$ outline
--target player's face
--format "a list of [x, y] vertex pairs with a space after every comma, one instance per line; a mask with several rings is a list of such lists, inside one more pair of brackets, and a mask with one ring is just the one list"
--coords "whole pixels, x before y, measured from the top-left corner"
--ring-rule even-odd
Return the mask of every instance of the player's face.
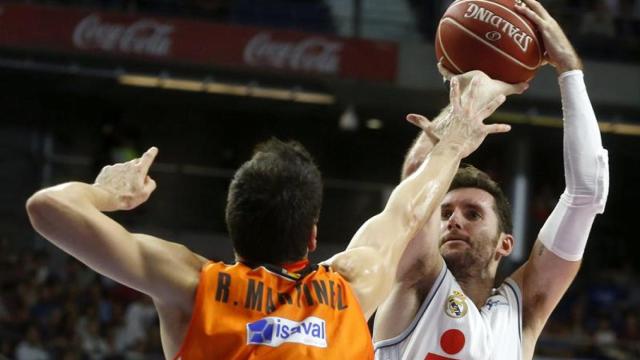
[[451, 268], [477, 270], [485, 269], [495, 255], [497, 244], [500, 234], [498, 230], [498, 219], [494, 209], [494, 199], [491, 194], [483, 190], [475, 188], [461, 188], [449, 192], [445, 197], [441, 206], [441, 228], [440, 251], [447, 264]]

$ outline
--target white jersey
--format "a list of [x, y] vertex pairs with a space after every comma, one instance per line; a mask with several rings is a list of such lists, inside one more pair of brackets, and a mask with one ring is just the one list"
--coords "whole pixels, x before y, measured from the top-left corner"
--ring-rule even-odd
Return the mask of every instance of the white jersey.
[[499, 288], [495, 289], [482, 308], [478, 309], [464, 293], [450, 271], [444, 266], [433, 286], [408, 328], [395, 338], [375, 342], [375, 359], [380, 360], [448, 360], [453, 359], [476, 360], [522, 360], [522, 310], [520, 289], [512, 279], [507, 279]]

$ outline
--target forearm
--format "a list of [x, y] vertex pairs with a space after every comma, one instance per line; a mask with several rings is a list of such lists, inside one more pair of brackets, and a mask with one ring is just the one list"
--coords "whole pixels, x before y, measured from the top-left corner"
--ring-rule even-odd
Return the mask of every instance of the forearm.
[[401, 178], [403, 180], [415, 172], [424, 161], [424, 160], [437, 142], [431, 138], [423, 131], [421, 131], [411, 147], [405, 158], [402, 169]]
[[451, 111], [451, 105], [447, 105], [433, 121], [434, 127], [434, 133], [429, 135], [423, 131], [421, 131], [413, 143], [406, 156], [403, 165], [401, 179], [404, 179], [416, 171], [432, 149], [438, 143], [449, 120], [447, 118]]
[[105, 211], [111, 211], [116, 209], [116, 205], [112, 196], [104, 190], [86, 183], [70, 182], [42, 190], [31, 196], [27, 203], [27, 211], [31, 222], [35, 229], [43, 236], [68, 252], [73, 252], [73, 247], [83, 247], [79, 243], [88, 238], [92, 238], [96, 231], [100, 231], [100, 222], [107, 222], [111, 225], [118, 225], [100, 212]]
[[553, 253], [568, 261], [576, 261], [581, 259], [596, 214], [603, 213], [608, 193], [608, 161], [607, 152], [602, 146], [601, 137], [597, 121], [587, 94], [581, 71], [571, 71], [561, 75], [559, 79], [563, 103], [564, 121], [564, 136], [563, 151], [566, 188], [553, 211], [540, 231], [538, 238]]
[[608, 180], [607, 173], [607, 152], [602, 146], [601, 136], [597, 120], [588, 96], [581, 71], [571, 71], [562, 74], [559, 79], [563, 105], [564, 125], [564, 161], [566, 188], [566, 193], [573, 197], [587, 197], [583, 200], [599, 205], [598, 212], [602, 212], [606, 201], [606, 185], [603, 181]]
[[96, 210], [105, 212], [118, 210], [118, 206], [117, 199], [107, 191], [97, 186], [79, 182], [68, 182], [40, 190], [31, 197], [28, 201], [35, 201], [47, 198], [52, 199], [58, 202], [65, 202], [71, 204], [75, 204], [78, 206], [90, 206], [95, 208]]
[[366, 314], [370, 315], [389, 292], [401, 257], [408, 244], [421, 229], [439, 206], [457, 170], [461, 157], [460, 146], [444, 140], [437, 144], [414, 173], [398, 185], [392, 193], [383, 212], [372, 218], [360, 228], [351, 241], [346, 251], [337, 255], [328, 261], [339, 272], [354, 286]]
[[392, 268], [396, 267], [399, 260], [408, 243], [425, 224], [431, 216], [439, 207], [442, 200], [448, 189], [461, 161], [461, 146], [445, 141], [441, 141], [433, 148], [416, 172], [400, 183], [392, 193], [385, 209], [381, 215], [390, 214], [396, 218], [393, 241], [379, 237], [373, 238], [379, 242], [372, 245], [385, 257], [385, 263]]

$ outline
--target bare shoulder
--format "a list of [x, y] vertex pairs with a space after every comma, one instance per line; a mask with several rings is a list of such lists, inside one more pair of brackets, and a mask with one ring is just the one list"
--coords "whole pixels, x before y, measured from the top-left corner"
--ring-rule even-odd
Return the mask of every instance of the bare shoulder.
[[351, 288], [354, 292], [367, 319], [372, 315], [380, 303], [384, 300], [390, 289], [392, 282], [392, 277], [385, 265], [384, 258], [377, 249], [369, 246], [361, 246], [348, 249], [336, 255], [325, 262], [336, 272], [349, 282]]
[[325, 262], [335, 271], [339, 273], [349, 281], [354, 281], [357, 277], [371, 275], [369, 274], [382, 264], [380, 264], [381, 255], [375, 248], [368, 246], [361, 246], [359, 247], [351, 248], [337, 254]]
[[164, 240], [150, 235], [142, 234], [133, 234], [135, 240], [139, 243], [141, 262], [147, 268], [143, 270], [148, 275], [144, 277], [149, 281], [149, 287], [153, 288], [150, 293], [156, 305], [161, 304], [177, 307], [184, 312], [190, 313], [195, 293], [199, 283], [200, 273], [204, 265], [208, 262], [206, 258], [192, 251], [183, 244]]

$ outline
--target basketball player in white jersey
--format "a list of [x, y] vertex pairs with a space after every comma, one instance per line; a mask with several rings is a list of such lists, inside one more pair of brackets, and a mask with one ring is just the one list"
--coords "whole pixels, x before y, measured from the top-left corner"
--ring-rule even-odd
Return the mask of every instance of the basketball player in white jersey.
[[[547, 52], [547, 61], [556, 68], [562, 98], [564, 121], [564, 159], [566, 188], [555, 208], [540, 231], [528, 261], [496, 288], [494, 282], [499, 261], [511, 253], [515, 239], [511, 234], [511, 223], [508, 202], [499, 187], [485, 174], [474, 168], [464, 168], [459, 171], [442, 203], [440, 216], [434, 215], [405, 249], [396, 273], [392, 293], [377, 311], [374, 328], [376, 358], [380, 360], [412, 359], [441, 360], [445, 359], [504, 360], [531, 359], [539, 336], [549, 316], [576, 275], [595, 215], [604, 211], [608, 189], [608, 152], [602, 147], [600, 131], [584, 85], [581, 61], [558, 24], [536, 0], [524, 0], [528, 8], [518, 7], [518, 11], [533, 21], [539, 27]], [[403, 170], [403, 176], [409, 175], [438, 141], [437, 136], [422, 133], [408, 154]], [[494, 89], [487, 87], [488, 93], [509, 85], [494, 81]], [[435, 119], [436, 129], [447, 126]]]

